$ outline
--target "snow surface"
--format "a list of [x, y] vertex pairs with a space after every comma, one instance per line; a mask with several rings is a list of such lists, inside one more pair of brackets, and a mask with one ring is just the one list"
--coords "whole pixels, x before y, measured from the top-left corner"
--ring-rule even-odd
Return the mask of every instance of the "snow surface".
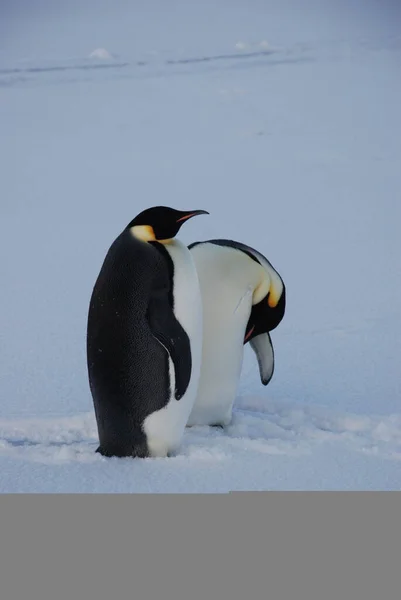
[[[200, 3], [150, 1], [135, 9], [136, 2], [106, 0], [62, 3], [18, 0], [0, 7], [0, 165], [0, 244], [1, 260], [0, 331], [0, 492], [223, 492], [231, 490], [303, 489], [401, 489], [401, 235], [401, 78], [400, 4], [386, 1], [213, 0]], [[187, 429], [178, 455], [168, 459], [106, 459], [96, 454], [96, 428], [86, 374], [85, 339], [87, 309], [91, 290], [107, 248], [119, 232], [142, 208], [158, 204], [210, 211], [210, 216], [187, 223], [179, 236], [185, 242], [224, 236], [255, 246], [271, 260], [286, 282], [288, 303], [285, 318], [272, 335], [276, 356], [276, 372], [270, 385], [262, 388], [254, 355], [247, 346], [233, 424], [225, 431], [204, 427]], [[108, 48], [109, 60], [88, 58], [90, 48]]]

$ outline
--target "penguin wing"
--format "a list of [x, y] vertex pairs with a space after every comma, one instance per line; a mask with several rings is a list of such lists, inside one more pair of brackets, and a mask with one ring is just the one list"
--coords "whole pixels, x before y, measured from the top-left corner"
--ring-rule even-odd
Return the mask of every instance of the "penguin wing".
[[263, 385], [267, 385], [273, 376], [274, 368], [274, 352], [271, 339], [269, 333], [267, 332], [256, 336], [250, 340], [250, 344], [257, 357], [259, 368], [261, 381]]
[[192, 364], [191, 350], [189, 337], [179, 322], [176, 318], [168, 297], [168, 293], [156, 293], [151, 296], [147, 313], [147, 318], [152, 334], [167, 351], [173, 363], [175, 372], [175, 397], [178, 401], [185, 394], [191, 378]]

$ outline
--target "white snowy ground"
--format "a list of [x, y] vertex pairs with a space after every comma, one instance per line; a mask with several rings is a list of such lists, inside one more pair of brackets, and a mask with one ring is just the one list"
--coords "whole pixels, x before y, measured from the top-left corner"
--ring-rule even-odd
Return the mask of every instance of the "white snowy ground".
[[[128, 1], [61, 2], [17, 0], [0, 7], [0, 256], [0, 492], [223, 492], [231, 490], [303, 489], [401, 489], [401, 236], [401, 77], [400, 5], [387, 1], [214, 0], [200, 3], [149, 1], [141, 10]], [[105, 459], [96, 454], [96, 428], [86, 375], [85, 348], [86, 313], [91, 290], [107, 248], [126, 223], [143, 208], [158, 204], [210, 211], [210, 216], [186, 224], [180, 237], [186, 242], [225, 236], [253, 245], [270, 258], [287, 284], [288, 306], [284, 320], [272, 336], [276, 353], [276, 374], [267, 389], [261, 386], [254, 356], [247, 347], [233, 424], [224, 432], [200, 426], [186, 431], [179, 454], [169, 459]]]

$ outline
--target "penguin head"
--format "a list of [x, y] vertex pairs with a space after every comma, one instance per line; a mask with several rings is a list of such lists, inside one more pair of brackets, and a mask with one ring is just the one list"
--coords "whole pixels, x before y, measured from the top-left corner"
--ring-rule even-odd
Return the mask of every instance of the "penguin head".
[[169, 207], [161, 206], [157, 206], [145, 210], [138, 214], [128, 225], [126, 229], [132, 230], [133, 235], [143, 241], [164, 241], [175, 237], [183, 223], [195, 216], [203, 214], [210, 214], [204, 210], [180, 211]]
[[269, 332], [276, 328], [283, 318], [285, 312], [286, 298], [286, 292], [284, 284], [283, 285], [282, 291], [277, 303], [271, 301], [270, 295], [272, 295], [270, 291], [261, 301], [254, 305], [252, 307], [251, 313], [245, 330], [244, 343], [245, 344], [258, 335]]

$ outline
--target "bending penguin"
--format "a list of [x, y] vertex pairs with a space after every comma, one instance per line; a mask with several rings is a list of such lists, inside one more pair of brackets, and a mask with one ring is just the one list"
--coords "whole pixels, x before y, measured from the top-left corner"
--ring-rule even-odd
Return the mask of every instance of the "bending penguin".
[[189, 418], [187, 425], [203, 425], [224, 426], [230, 423], [232, 416], [232, 409], [241, 372], [244, 344], [249, 342], [257, 357], [262, 385], [267, 385], [273, 376], [274, 366], [274, 352], [269, 332], [273, 330], [282, 320], [285, 310], [285, 286], [279, 274], [265, 257], [254, 249], [238, 242], [224, 239], [192, 243], [189, 247], [194, 258], [200, 283], [203, 307], [203, 341], [202, 364], [197, 397]]
[[87, 362], [90, 387], [93, 399], [100, 444], [97, 451], [105, 456], [131, 457], [166, 456], [178, 447], [195, 399], [200, 370], [202, 343], [202, 319], [199, 283], [193, 257], [185, 245], [174, 238], [183, 223], [195, 216], [208, 213], [204, 210], [182, 211], [160, 206], [145, 210], [132, 220], [112, 244], [106, 256], [94, 287], [90, 302], [87, 327]]

